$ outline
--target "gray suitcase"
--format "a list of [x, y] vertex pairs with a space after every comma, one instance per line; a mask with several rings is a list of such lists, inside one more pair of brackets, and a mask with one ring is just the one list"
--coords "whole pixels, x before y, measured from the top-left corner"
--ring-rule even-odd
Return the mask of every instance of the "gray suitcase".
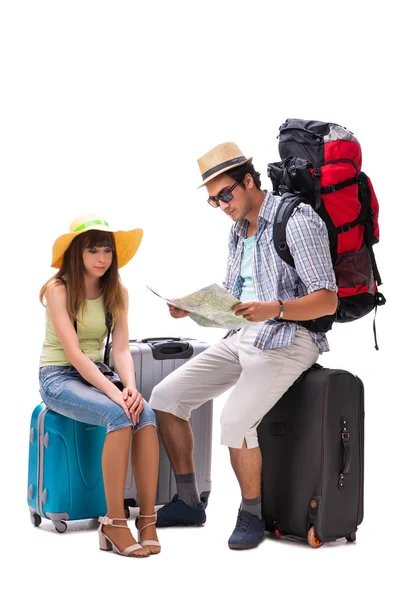
[[[130, 348], [134, 363], [137, 388], [141, 393], [145, 400], [149, 401], [153, 387], [168, 375], [191, 358], [208, 348], [208, 344], [189, 338], [149, 338], [141, 340], [130, 340]], [[195, 469], [200, 497], [206, 505], [211, 489], [211, 456], [212, 434], [212, 399], [197, 409], [193, 411], [190, 420], [194, 435], [194, 451]], [[176, 492], [175, 478], [168, 458], [160, 438], [160, 453], [159, 474], [156, 499], [156, 505], [161, 505], [170, 501]], [[129, 463], [125, 491], [125, 505], [127, 517], [129, 514], [129, 507], [137, 506], [137, 491]], [[113, 369], [112, 350], [111, 348], [109, 364]]]

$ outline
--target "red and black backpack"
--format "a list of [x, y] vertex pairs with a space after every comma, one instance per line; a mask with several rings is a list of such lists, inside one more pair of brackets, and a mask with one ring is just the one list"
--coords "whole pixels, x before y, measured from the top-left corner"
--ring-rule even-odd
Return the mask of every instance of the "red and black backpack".
[[[302, 202], [309, 203], [324, 221], [328, 231], [331, 255], [338, 287], [339, 304], [336, 314], [301, 323], [312, 331], [328, 331], [334, 322], [349, 322], [362, 317], [386, 302], [385, 298], [377, 289], [381, 282], [372, 246], [379, 241], [379, 227], [378, 223], [379, 207], [370, 179], [361, 170], [362, 156], [360, 144], [352, 132], [337, 124], [288, 118], [279, 129], [279, 153], [282, 161], [268, 164], [268, 174], [273, 184], [273, 193], [281, 196], [282, 200], [274, 222], [274, 243], [277, 254], [288, 264], [294, 268], [294, 262], [286, 243], [286, 224], [295, 207]], [[375, 348], [378, 348], [374, 319]]]

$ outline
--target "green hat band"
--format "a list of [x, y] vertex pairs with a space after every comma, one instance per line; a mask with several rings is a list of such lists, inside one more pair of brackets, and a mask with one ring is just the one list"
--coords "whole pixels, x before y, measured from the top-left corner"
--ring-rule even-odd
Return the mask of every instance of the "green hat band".
[[77, 227], [74, 231], [75, 232], [80, 232], [84, 230], [93, 225], [104, 225], [108, 227], [109, 227], [109, 225], [106, 221], [100, 220], [94, 220], [87, 222]]

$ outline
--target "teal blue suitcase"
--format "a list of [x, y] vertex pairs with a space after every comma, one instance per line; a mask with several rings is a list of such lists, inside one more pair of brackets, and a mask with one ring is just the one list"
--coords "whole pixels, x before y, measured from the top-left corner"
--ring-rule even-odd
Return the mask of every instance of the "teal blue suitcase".
[[102, 451], [107, 429], [102, 427], [90, 425], [73, 420], [49, 410], [43, 402], [34, 409], [32, 414], [29, 441], [28, 490], [28, 503], [33, 525], [39, 526], [43, 518], [50, 519], [58, 532], [63, 533], [67, 528], [67, 521], [94, 518], [106, 514], [106, 505], [101, 464]]

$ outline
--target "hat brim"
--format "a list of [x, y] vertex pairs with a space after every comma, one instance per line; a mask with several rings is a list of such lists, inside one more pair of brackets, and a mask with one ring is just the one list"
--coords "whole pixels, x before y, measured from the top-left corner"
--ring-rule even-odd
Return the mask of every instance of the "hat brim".
[[223, 173], [236, 168], [249, 162], [251, 162], [253, 157], [250, 157], [244, 161], [225, 167], [220, 170], [217, 171], [205, 179], [201, 185], [196, 188], [199, 189], [205, 185], [210, 181], [214, 179]]
[[[125, 266], [133, 257], [136, 253], [142, 240], [143, 232], [140, 228], [128, 231], [113, 231], [106, 227], [99, 226], [92, 229], [113, 233], [115, 238], [117, 259], [118, 263], [118, 268]], [[61, 236], [54, 242], [53, 246], [52, 261], [51, 266], [60, 270], [64, 255], [74, 238], [84, 232], [78, 232], [65, 234]]]

